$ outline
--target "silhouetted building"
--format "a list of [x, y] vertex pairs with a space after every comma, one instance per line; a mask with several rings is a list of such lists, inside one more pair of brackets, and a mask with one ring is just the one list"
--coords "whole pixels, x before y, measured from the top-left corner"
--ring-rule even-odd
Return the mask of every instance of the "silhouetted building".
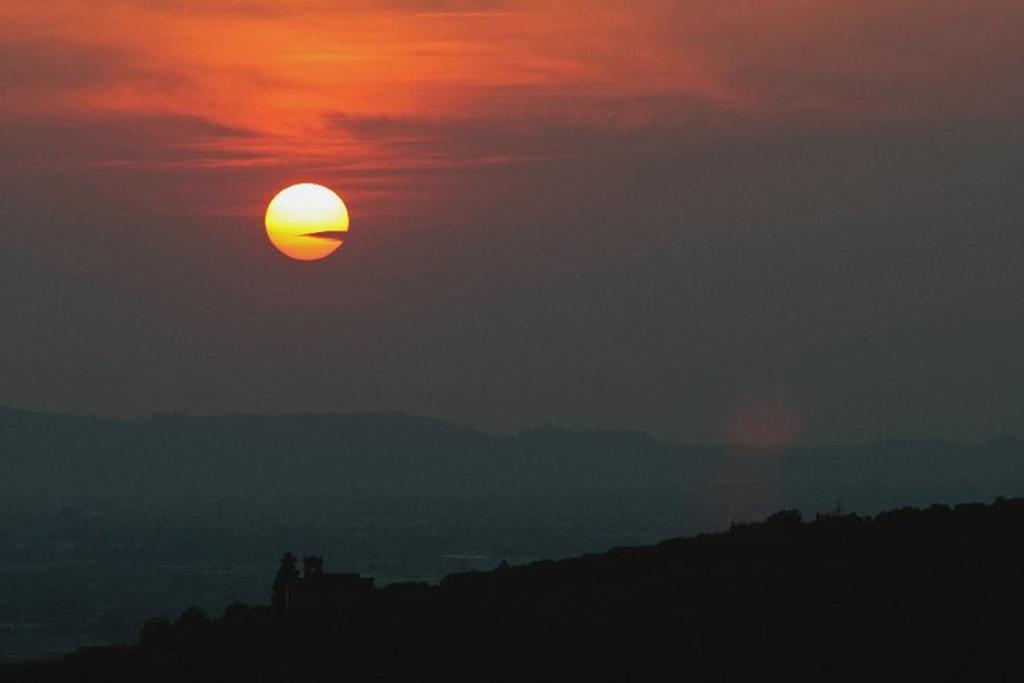
[[363, 577], [356, 573], [327, 573], [323, 571], [323, 556], [307, 556], [303, 561], [303, 573], [300, 577], [296, 568], [296, 557], [290, 553], [286, 553], [282, 559], [282, 563], [273, 587], [273, 607], [277, 613], [283, 615], [320, 610], [327, 608], [341, 608], [362, 600], [371, 595], [374, 589], [374, 578]]

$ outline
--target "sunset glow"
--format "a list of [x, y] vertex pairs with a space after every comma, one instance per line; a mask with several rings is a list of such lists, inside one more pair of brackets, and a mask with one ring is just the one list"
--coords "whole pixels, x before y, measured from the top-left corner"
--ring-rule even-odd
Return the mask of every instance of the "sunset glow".
[[[6, 350], [3, 389], [25, 404], [120, 414], [185, 406], [208, 411], [396, 408], [510, 430], [560, 419], [579, 426], [616, 424], [676, 438], [778, 447], [822, 438], [859, 440], [892, 430], [966, 438], [1009, 430], [1023, 403], [1020, 318], [1008, 304], [1024, 287], [1018, 244], [1022, 219], [1024, 4], [1019, 0], [487, 0], [4, 0], [0, 9], [0, 232]], [[321, 202], [307, 190], [281, 190], [308, 181], [338, 191]], [[151, 363], [190, 369], [152, 377]], [[945, 415], [976, 416], [953, 426]], [[124, 386], [114, 391], [104, 367]]]
[[266, 231], [271, 242], [283, 253], [293, 259], [309, 261], [322, 259], [330, 255], [342, 245], [341, 235], [349, 230], [349, 215], [346, 206], [339, 196], [330, 189], [318, 184], [303, 183], [291, 186], [279, 192], [269, 204], [265, 218]]
[[[450, 178], [469, 169], [498, 170], [580, 155], [580, 137], [601, 141], [637, 134], [688, 140], [709, 123], [754, 125], [808, 115], [838, 125], [891, 118], [933, 120], [969, 114], [1006, 117], [1018, 73], [998, 27], [1011, 25], [1012, 3], [986, 2], [986, 9], [961, 18], [956, 2], [919, 3], [930, 23], [881, 1], [814, 3], [786, 0], [772, 3], [584, 2], [544, 3], [522, 0], [497, 3], [327, 2], [317, 0], [144, 3], [57, 0], [51, 3], [12, 2], [0, 6], [0, 39], [9, 45], [0, 57], [8, 66], [0, 112], [10, 119], [130, 130], [141, 136], [88, 155], [88, 163], [161, 172], [173, 170], [264, 173], [271, 188], [297, 173], [314, 173], [328, 183], [341, 182], [367, 218], [381, 212], [419, 213], [425, 173], [436, 188], [429, 201], [449, 204], [457, 186]], [[252, 199], [244, 186], [222, 190], [202, 211], [253, 215]], [[942, 70], [924, 72], [915, 55], [949, 53]], [[949, 91], [958, 93], [944, 109], [935, 106]], [[946, 33], [955, 50], [933, 47]], [[889, 27], [878, 37], [871, 32], [874, 25]], [[893, 88], [894, 77], [906, 76], [907, 83]], [[64, 151], [61, 166], [73, 162]]]

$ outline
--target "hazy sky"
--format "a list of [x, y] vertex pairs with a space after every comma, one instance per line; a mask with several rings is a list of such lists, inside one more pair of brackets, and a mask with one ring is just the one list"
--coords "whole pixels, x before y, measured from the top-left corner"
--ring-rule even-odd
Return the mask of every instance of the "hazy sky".
[[[926, 434], [970, 438], [1024, 430], [1024, 78], [1024, 4], [1017, 0], [956, 0], [342, 1], [4, 0], [0, 16], [0, 404], [121, 415], [188, 407], [198, 412], [399, 409], [505, 430], [549, 421], [572, 427], [628, 427], [682, 440], [845, 441]], [[290, 261], [270, 247], [261, 214], [276, 190], [302, 180], [336, 188], [350, 206], [353, 232], [337, 255], [315, 264]]]

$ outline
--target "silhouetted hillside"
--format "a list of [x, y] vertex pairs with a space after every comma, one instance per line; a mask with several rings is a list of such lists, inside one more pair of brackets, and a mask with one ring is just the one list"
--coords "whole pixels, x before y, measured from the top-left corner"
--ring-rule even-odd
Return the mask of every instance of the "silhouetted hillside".
[[851, 447], [763, 449], [672, 444], [631, 432], [571, 431], [548, 426], [511, 435], [488, 434], [436, 420], [396, 414], [195, 417], [174, 413], [130, 420], [59, 415], [0, 409], [0, 573], [8, 590], [0, 591], [0, 661], [58, 655], [86, 643], [110, 643], [129, 637], [148, 614], [178, 612], [190, 603], [216, 613], [232, 600], [254, 601], [264, 594], [264, 576], [274, 565], [267, 551], [291, 546], [318, 550], [338, 569], [373, 575], [381, 582], [435, 581], [452, 572], [493, 568], [504, 558], [518, 565], [539, 558], [558, 558], [726, 528], [732, 521], [759, 519], [774, 510], [798, 508], [808, 515], [840, 509], [866, 514], [897, 506], [1024, 496], [1024, 447], [1011, 438], [971, 446], [946, 442], [888, 442]]
[[319, 681], [324, 680], [661, 680], [664, 675], [703, 681], [784, 676], [783, 680], [1010, 680], [1021, 668], [1024, 500], [998, 501], [993, 505], [932, 506], [926, 510], [900, 509], [869, 518], [852, 515], [822, 516], [803, 524], [797, 511], [783, 511], [758, 524], [736, 524], [729, 532], [668, 541], [649, 547], [621, 548], [602, 554], [448, 576], [438, 585], [398, 584], [371, 591], [344, 606], [309, 606], [292, 613], [235, 604], [214, 621], [191, 609], [174, 622], [156, 619], [147, 624], [138, 645], [82, 651], [53, 666], [34, 669], [37, 680], [225, 680], [242, 674], [253, 680]]

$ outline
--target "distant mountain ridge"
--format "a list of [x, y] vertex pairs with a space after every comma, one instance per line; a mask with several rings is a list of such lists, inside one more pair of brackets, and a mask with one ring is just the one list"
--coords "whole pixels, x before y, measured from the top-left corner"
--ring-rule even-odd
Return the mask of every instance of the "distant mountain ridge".
[[1024, 494], [1024, 444], [1008, 436], [973, 446], [942, 441], [897, 441], [842, 447], [806, 447], [763, 450], [730, 446], [687, 445], [660, 441], [638, 432], [573, 431], [547, 426], [510, 435], [493, 434], [431, 418], [392, 413], [191, 416], [180, 412], [133, 419], [90, 417], [0, 408], [0, 494], [8, 507], [51, 508], [72, 504], [108, 505], [178, 512], [236, 503], [254, 511], [285, 506], [313, 511], [333, 502], [399, 498], [413, 496], [447, 499], [480, 498], [517, 502], [554, 496], [584, 506], [618, 498], [646, 495], [677, 502], [707, 524], [755, 518], [786, 506], [813, 511], [842, 507], [869, 512], [899, 505], [966, 501]]

